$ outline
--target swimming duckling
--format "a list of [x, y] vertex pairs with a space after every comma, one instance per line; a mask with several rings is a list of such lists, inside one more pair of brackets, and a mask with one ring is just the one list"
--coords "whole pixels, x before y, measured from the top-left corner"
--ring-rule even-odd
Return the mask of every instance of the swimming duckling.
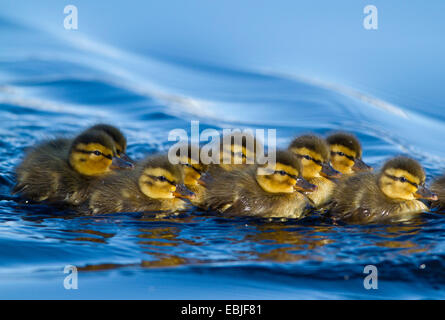
[[86, 200], [91, 184], [110, 173], [113, 169], [132, 168], [132, 164], [117, 157], [114, 140], [103, 131], [93, 130], [87, 130], [74, 139], [68, 139], [60, 138], [42, 143], [28, 152], [23, 161], [16, 170], [17, 182], [12, 193], [18, 193], [25, 198], [35, 201], [62, 202], [73, 205], [77, 205]]
[[297, 218], [301, 217], [308, 203], [306, 197], [298, 191], [313, 191], [317, 187], [309, 183], [302, 177], [302, 167], [300, 162], [294, 155], [287, 151], [277, 151], [276, 156], [276, 163], [274, 168], [269, 168], [268, 165], [253, 165], [252, 167], [242, 170], [232, 170], [225, 173], [214, 178], [212, 182], [208, 187], [205, 200], [206, 206], [212, 209], [217, 210], [227, 215], [233, 215], [267, 217]]
[[119, 212], [135, 212], [158, 211], [166, 211], [171, 212], [186, 209], [187, 203], [184, 199], [191, 199], [194, 195], [183, 184], [183, 174], [179, 165], [172, 165], [166, 155], [158, 155], [156, 156], [151, 156], [137, 164], [135, 170], [129, 171], [123, 171], [106, 178], [95, 185], [86, 204], [87, 209], [83, 208], [83, 211], [87, 211], [92, 214], [103, 214]]
[[431, 186], [432, 191], [437, 194], [438, 198], [438, 201], [433, 204], [434, 207], [442, 209], [445, 208], [445, 175], [442, 176], [434, 180]]
[[255, 164], [256, 158], [256, 153], [259, 148], [263, 148], [262, 144], [251, 134], [247, 132], [242, 133], [236, 131], [231, 133], [224, 135], [219, 144], [219, 159], [215, 159], [211, 152], [209, 155], [211, 159], [209, 164], [206, 172], [201, 179], [205, 184], [211, 183], [211, 180], [216, 177], [229, 171], [236, 170], [243, 170]]
[[331, 210], [331, 214], [336, 218], [352, 222], [357, 222], [362, 223], [400, 221], [408, 220], [417, 214], [428, 210], [427, 206], [417, 199], [437, 200], [437, 195], [433, 193], [425, 187], [425, 174], [423, 169], [417, 161], [407, 157], [399, 156], [386, 162], [380, 172], [376, 174], [365, 172], [354, 175], [340, 181], [334, 193]]
[[372, 168], [362, 161], [362, 150], [361, 145], [357, 138], [353, 135], [345, 132], [337, 132], [328, 136], [326, 140], [329, 146], [331, 155], [330, 161], [334, 169], [340, 172], [344, 175], [350, 175], [359, 172], [372, 170]]
[[207, 171], [208, 165], [203, 164], [200, 160], [200, 151], [199, 147], [189, 145], [183, 148], [187, 150], [187, 154], [183, 155], [179, 154], [180, 148], [176, 154], [179, 158], [179, 162], [182, 168], [184, 176], [184, 184], [189, 190], [196, 195], [190, 201], [193, 205], [197, 206], [201, 206], [203, 203], [206, 190], [205, 183], [200, 177]]
[[317, 186], [317, 190], [307, 195], [313, 206], [319, 208], [329, 201], [337, 184], [328, 178], [339, 178], [342, 174], [331, 167], [330, 160], [330, 155], [329, 148], [324, 139], [315, 135], [302, 135], [292, 141], [288, 148], [288, 150], [294, 153], [301, 161], [303, 168], [303, 176], [308, 182]]
[[116, 150], [117, 156], [126, 161], [131, 163], [135, 163], [134, 162], [126, 153], [127, 145], [127, 141], [123, 133], [117, 128], [111, 125], [107, 124], [97, 124], [86, 130], [95, 130], [102, 131], [108, 134], [113, 140], [114, 141]]

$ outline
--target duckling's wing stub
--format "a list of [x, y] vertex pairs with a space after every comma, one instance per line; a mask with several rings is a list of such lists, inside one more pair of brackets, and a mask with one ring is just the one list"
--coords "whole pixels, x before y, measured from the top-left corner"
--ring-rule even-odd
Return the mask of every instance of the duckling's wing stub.
[[67, 164], [68, 151], [72, 140], [61, 138], [43, 142], [27, 151], [23, 160], [16, 169], [16, 184], [12, 190], [12, 194], [20, 194], [23, 198], [35, 201], [41, 201], [57, 197], [57, 192], [60, 186], [59, 181], [60, 176], [67, 172], [71, 172]]

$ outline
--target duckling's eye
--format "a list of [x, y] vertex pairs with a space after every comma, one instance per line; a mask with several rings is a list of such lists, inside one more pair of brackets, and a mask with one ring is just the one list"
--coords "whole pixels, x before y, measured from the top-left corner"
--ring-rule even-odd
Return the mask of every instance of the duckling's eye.
[[400, 179], [399, 180], [404, 183], [408, 181], [407, 180], [405, 177], [400, 177]]
[[343, 156], [344, 156], [346, 155], [342, 152], [338, 152], [338, 155]]
[[279, 171], [278, 173], [283, 176], [286, 175], [286, 172], [283, 170]]
[[311, 160], [312, 158], [308, 155], [305, 155], [302, 157], [308, 160]]
[[159, 176], [161, 177], [158, 177], [159, 181], [160, 181], [164, 182], [167, 181], [167, 178], [163, 176]]
[[120, 156], [122, 151], [120, 150], [116, 150], [117, 155]]
[[100, 151], [96, 150], [92, 153], [97, 156], [103, 155], [102, 154]]

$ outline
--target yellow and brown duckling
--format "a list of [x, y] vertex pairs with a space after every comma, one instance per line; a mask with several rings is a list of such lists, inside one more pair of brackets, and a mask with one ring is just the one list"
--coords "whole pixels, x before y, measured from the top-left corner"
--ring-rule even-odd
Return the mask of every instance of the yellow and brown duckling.
[[88, 196], [91, 185], [100, 179], [106, 176], [116, 169], [122, 169], [133, 168], [132, 164], [118, 157], [116, 151], [115, 142], [106, 132], [97, 130], [87, 130], [73, 139], [59, 138], [42, 143], [27, 153], [23, 161], [16, 170], [17, 182], [12, 193], [17, 193], [27, 199], [35, 201], [61, 202], [73, 205], [77, 205], [84, 201]]
[[308, 194], [307, 197], [315, 208], [320, 208], [330, 200], [336, 185], [331, 179], [340, 177], [341, 173], [332, 168], [330, 161], [330, 153], [329, 148], [325, 140], [318, 136], [309, 134], [298, 137], [292, 141], [288, 148], [288, 150], [295, 154], [301, 161], [303, 168], [303, 176], [308, 182], [317, 186], [317, 190]]
[[417, 214], [428, 210], [428, 207], [417, 199], [437, 200], [437, 195], [432, 192], [425, 187], [425, 173], [421, 165], [416, 161], [407, 157], [400, 156], [387, 161], [382, 168], [379, 173], [364, 172], [346, 178], [340, 181], [338, 186], [335, 191], [332, 202], [331, 213], [333, 217], [354, 223], [373, 223], [397, 221], [404, 221], [408, 220]]
[[362, 148], [358, 139], [352, 134], [344, 132], [337, 132], [328, 136], [326, 140], [329, 146], [331, 155], [330, 161], [334, 169], [342, 173], [343, 177], [359, 172], [372, 170], [372, 167], [368, 166], [362, 159]]
[[187, 188], [196, 195], [189, 201], [194, 205], [199, 207], [203, 204], [204, 198], [206, 191], [205, 182], [200, 178], [207, 172], [208, 165], [203, 164], [200, 160], [200, 151], [199, 147], [188, 145], [183, 149], [187, 149], [187, 155], [182, 155], [178, 154], [180, 150], [178, 148], [177, 156], [179, 157], [179, 162], [182, 168], [184, 176], [184, 183]]
[[157, 155], [151, 156], [137, 164], [135, 169], [131, 171], [120, 172], [101, 181], [95, 185], [87, 202], [82, 210], [91, 214], [103, 214], [121, 212], [173, 212], [185, 209], [189, 203], [183, 200], [193, 198], [194, 194], [183, 185], [183, 173], [180, 165], [171, 164], [166, 155]]
[[219, 163], [211, 163], [206, 174], [205, 181], [212, 178], [229, 171], [243, 169], [247, 168], [252, 165], [255, 164], [256, 154], [258, 147], [262, 148], [262, 144], [252, 135], [248, 133], [232, 132], [232, 133], [224, 135], [220, 142], [219, 149], [219, 159], [215, 160]]
[[302, 177], [302, 168], [300, 160], [288, 151], [278, 151], [276, 154], [276, 163], [274, 168], [269, 168], [268, 165], [253, 165], [252, 167], [242, 170], [233, 170], [217, 176], [207, 188], [206, 198], [205, 202], [207, 207], [221, 212], [227, 215], [290, 218], [300, 218], [303, 214], [308, 202], [306, 197], [298, 191], [307, 192], [315, 191], [316, 187], [309, 183]]
[[127, 140], [124, 134], [117, 128], [111, 125], [100, 123], [102, 124], [97, 124], [86, 130], [95, 130], [102, 131], [108, 134], [113, 140], [115, 144], [116, 152], [118, 157], [128, 162], [133, 163], [135, 162], [126, 154], [127, 144]]

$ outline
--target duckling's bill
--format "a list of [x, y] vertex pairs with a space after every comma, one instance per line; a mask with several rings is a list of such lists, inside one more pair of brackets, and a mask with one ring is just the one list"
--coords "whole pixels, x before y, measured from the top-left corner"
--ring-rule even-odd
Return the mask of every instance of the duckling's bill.
[[430, 190], [424, 186], [422, 185], [418, 187], [417, 191], [414, 195], [415, 197], [419, 199], [423, 199], [427, 200], [436, 201], [438, 200], [438, 196]]
[[192, 200], [195, 198], [195, 194], [188, 189], [184, 184], [177, 184], [176, 187], [175, 191], [173, 193], [174, 197], [179, 198], [185, 199]]
[[341, 173], [333, 168], [328, 162], [326, 162], [322, 164], [322, 169], [320, 172], [321, 175], [327, 178], [339, 178], [341, 177]]
[[354, 164], [352, 168], [353, 171], [355, 172], [372, 171], [373, 169], [373, 168], [365, 163], [362, 159], [358, 158], [354, 159]]
[[120, 158], [125, 161], [133, 165], [134, 167], [135, 161], [129, 157], [126, 153], [122, 152], [121, 152], [119, 156], [119, 158]]
[[295, 183], [294, 188], [296, 191], [305, 192], [312, 192], [317, 190], [317, 186], [313, 184], [310, 183], [302, 177], [297, 177], [296, 180], [296, 185]]
[[132, 169], [134, 168], [134, 164], [131, 162], [125, 160], [121, 157], [114, 156], [112, 159], [112, 163], [111, 164], [110, 169], [114, 170], [123, 169]]

